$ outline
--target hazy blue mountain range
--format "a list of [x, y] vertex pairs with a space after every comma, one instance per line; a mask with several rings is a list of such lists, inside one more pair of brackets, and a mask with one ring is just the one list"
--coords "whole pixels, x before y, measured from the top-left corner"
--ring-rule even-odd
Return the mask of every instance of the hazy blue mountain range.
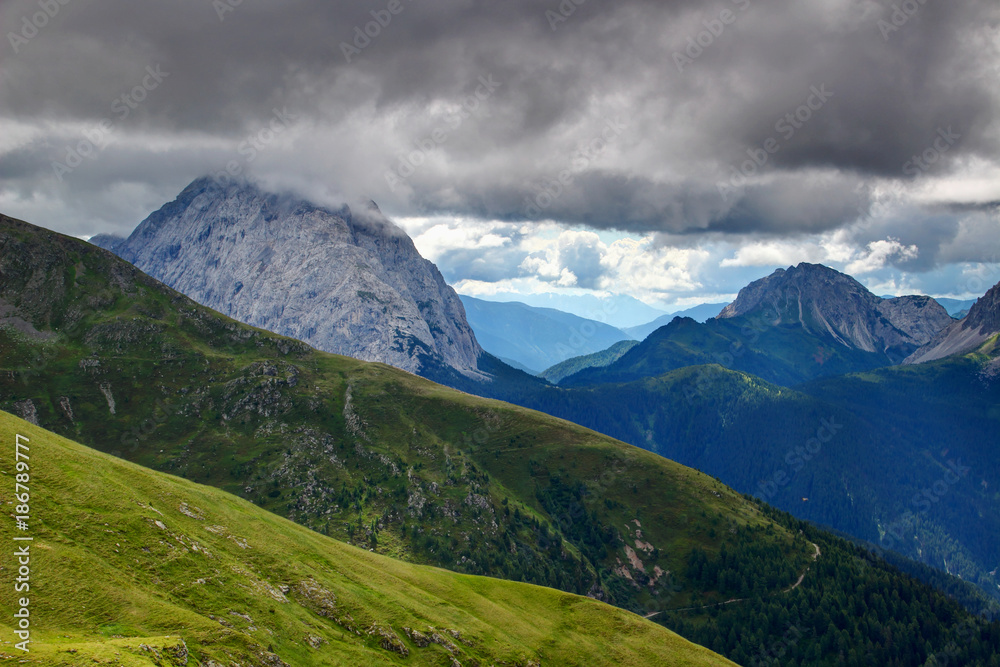
[[[543, 390], [521, 397], [522, 404], [569, 419], [715, 475], [738, 490], [754, 494], [791, 513], [910, 556], [948, 573], [957, 573], [997, 598], [1000, 543], [1000, 455], [994, 446], [1000, 425], [1000, 285], [989, 290], [960, 322], [950, 318], [928, 297], [881, 299], [863, 291], [850, 278], [821, 267], [806, 265], [794, 268], [794, 280], [774, 280], [744, 292], [727, 317], [702, 323], [678, 318], [604, 368], [588, 368], [560, 381], [560, 390]], [[938, 359], [929, 363], [898, 365], [898, 356], [943, 323], [947, 323], [907, 360]], [[783, 387], [760, 380], [769, 377]]]
[[540, 308], [517, 302], [495, 302], [462, 295], [461, 300], [465, 308], [466, 317], [479, 342], [485, 350], [504, 360], [510, 360], [536, 374], [569, 358], [601, 351], [615, 343], [630, 338], [624, 332], [601, 322], [590, 320], [552, 308]]
[[623, 329], [625, 332], [637, 340], [642, 340], [655, 330], [670, 323], [675, 317], [687, 317], [702, 323], [717, 316], [728, 303], [706, 303], [672, 313], [663, 315], [648, 323]]
[[[790, 388], [768, 383], [753, 375], [714, 364], [689, 366], [627, 380], [589, 384], [577, 382], [587, 371], [563, 380], [560, 386], [521, 395], [518, 403], [586, 426], [709, 473], [742, 492], [752, 494], [800, 518], [831, 527], [971, 581], [995, 597], [1000, 597], [1000, 493], [1000, 451], [995, 447], [1000, 426], [1000, 335], [995, 335], [974, 351], [926, 363], [877, 367], [864, 372], [827, 376]], [[622, 357], [623, 361], [647, 344], [648, 340]]]
[[492, 295], [478, 295], [480, 299], [502, 302], [514, 301], [541, 308], [552, 308], [588, 319], [599, 321], [623, 330], [627, 327], [642, 325], [667, 313], [628, 295], [622, 294], [615, 294], [599, 297], [595, 295], [571, 295], [552, 293], [524, 294], [513, 293], [499, 293]]

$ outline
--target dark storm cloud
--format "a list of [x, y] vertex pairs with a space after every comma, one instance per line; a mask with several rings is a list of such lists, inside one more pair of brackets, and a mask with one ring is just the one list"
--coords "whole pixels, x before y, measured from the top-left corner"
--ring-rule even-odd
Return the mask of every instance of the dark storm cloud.
[[1000, 261], [1000, 205], [992, 204], [973, 207], [963, 207], [963, 212], [958, 216], [951, 206], [937, 206], [922, 208], [911, 206], [897, 211], [892, 215], [866, 226], [854, 235], [854, 240], [861, 245], [889, 237], [897, 238], [903, 245], [914, 245], [920, 249], [919, 256], [896, 263], [899, 269], [917, 272], [928, 271], [939, 265], [958, 263], [976, 263], [995, 264]]
[[[89, 198], [94, 209], [113, 183], [124, 183], [164, 192], [227, 163], [239, 141], [288, 109], [310, 133], [286, 150], [270, 150], [245, 170], [379, 201], [388, 214], [451, 213], [501, 220], [542, 219], [635, 231], [763, 233], [817, 232], [843, 226], [868, 209], [859, 182], [868, 177], [928, 178], [971, 158], [997, 163], [997, 30], [1000, 8], [993, 0], [912, 0], [896, 3], [861, 0], [721, 0], [717, 2], [610, 2], [462, 1], [341, 3], [184, 0], [162, 3], [69, 1], [27, 40], [21, 34], [40, 8], [36, 0], [17, 0], [0, 6], [6, 41], [0, 66], [0, 120], [36, 126], [35, 139], [0, 151], [0, 187], [68, 201]], [[141, 83], [152, 65], [170, 75], [116, 130], [123, 143], [55, 183], [51, 166], [70, 141], [66, 127], [91, 124], [109, 116], [115, 100]], [[944, 127], [961, 136], [929, 168], [906, 172], [906, 162], [928, 150]], [[388, 186], [406, 155], [421, 163], [394, 188]], [[499, 83], [488, 95], [476, 98], [482, 76]], [[719, 189], [749, 175], [747, 187]], [[549, 204], [531, 206], [546, 191]], [[625, 126], [607, 136], [608, 123]], [[564, 180], [558, 195], [550, 184]]]

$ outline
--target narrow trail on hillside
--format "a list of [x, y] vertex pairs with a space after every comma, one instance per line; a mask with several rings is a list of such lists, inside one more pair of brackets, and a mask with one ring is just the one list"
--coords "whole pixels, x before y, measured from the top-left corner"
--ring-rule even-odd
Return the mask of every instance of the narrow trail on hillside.
[[[795, 589], [800, 586], [803, 581], [805, 576], [808, 572], [810, 568], [808, 566], [802, 573], [799, 577], [795, 584], [781, 592], [785, 593], [789, 592]], [[814, 543], [812, 543], [815, 549], [815, 552], [811, 559], [815, 562], [821, 554], [820, 547]]]
[[[723, 602], [700, 606], [667, 610], [671, 612], [697, 610], [723, 606], [735, 603], [746, 601], [752, 598], [740, 598], [738, 599], [731, 599]], [[802, 572], [795, 583], [788, 588], [771, 594], [772, 596], [791, 592], [801, 585], [811, 566], [807, 566]], [[812, 561], [815, 562], [821, 554], [821, 549], [816, 543], [811, 543], [816, 552], [812, 555]], [[664, 611], [657, 611], [645, 615], [644, 618], [651, 619]]]

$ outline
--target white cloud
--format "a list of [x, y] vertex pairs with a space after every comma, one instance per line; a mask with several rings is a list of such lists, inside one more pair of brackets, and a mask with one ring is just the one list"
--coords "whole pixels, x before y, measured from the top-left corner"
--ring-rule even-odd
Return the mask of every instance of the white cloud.
[[733, 257], [724, 259], [719, 265], [724, 268], [735, 267], [766, 266], [784, 266], [796, 264], [803, 261], [820, 262], [825, 259], [825, 252], [817, 243], [799, 243], [783, 241], [761, 241], [749, 244], [738, 249]]
[[890, 237], [884, 240], [875, 241], [868, 244], [866, 252], [846, 266], [846, 272], [854, 276], [867, 274], [882, 269], [891, 260], [902, 261], [914, 259], [919, 255], [919, 248], [915, 245], [903, 245], [899, 240]]
[[838, 230], [831, 233], [827, 233], [803, 240], [766, 240], [753, 242], [738, 248], [733, 256], [723, 259], [720, 263], [721, 268], [766, 266], [783, 267], [797, 264], [801, 262], [820, 263], [840, 263], [850, 261], [856, 251], [844, 230]]
[[[728, 302], [740, 288], [775, 269], [805, 262], [821, 263], [859, 278], [877, 294], [980, 294], [997, 280], [982, 279], [967, 287], [972, 278], [955, 268], [927, 271], [913, 264], [927, 240], [918, 234], [897, 238], [883, 215], [864, 219], [842, 230], [782, 239], [720, 236], [698, 239], [658, 234], [641, 235], [565, 227], [553, 222], [531, 224], [473, 220], [455, 217], [407, 218], [398, 222], [413, 235], [420, 252], [437, 264], [460, 292], [484, 297], [499, 293], [627, 294], [667, 311], [702, 303]], [[946, 260], [961, 261], [960, 245], [991, 249], [991, 235], [995, 235], [996, 212], [967, 213], [954, 240], [940, 245]]]
[[702, 287], [695, 277], [711, 254], [703, 248], [679, 248], [667, 246], [656, 246], [651, 236], [639, 240], [628, 238], [621, 239], [612, 243], [604, 260], [613, 273], [618, 291], [658, 301], [675, 292], [688, 292]]

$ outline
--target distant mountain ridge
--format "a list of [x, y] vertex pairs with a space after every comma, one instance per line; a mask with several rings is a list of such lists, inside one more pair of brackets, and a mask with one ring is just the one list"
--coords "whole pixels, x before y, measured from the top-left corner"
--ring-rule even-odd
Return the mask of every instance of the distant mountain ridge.
[[484, 349], [501, 359], [537, 374], [556, 364], [576, 356], [598, 352], [629, 337], [626, 333], [609, 325], [551, 308], [540, 308], [517, 302], [496, 302], [460, 295], [468, 321]]
[[621, 293], [602, 296], [591, 294], [566, 294], [550, 292], [538, 293], [525, 293], [505, 292], [489, 295], [478, 295], [482, 299], [501, 303], [518, 302], [534, 307], [555, 309], [587, 319], [603, 322], [623, 330], [629, 327], [640, 326], [667, 313], [663, 310], [652, 306], [634, 297]]
[[624, 340], [616, 343], [604, 350], [589, 354], [570, 358], [548, 368], [538, 375], [557, 385], [561, 380], [587, 368], [604, 367], [616, 361], [635, 346], [640, 345], [639, 341], [633, 340]]
[[966, 300], [943, 297], [935, 297], [935, 299], [954, 319], [962, 319], [977, 299]]
[[719, 319], [741, 316], [761, 316], [773, 326], [798, 324], [811, 333], [829, 336], [844, 346], [867, 352], [885, 353], [895, 364], [901, 361], [954, 321], [945, 309], [929, 296], [904, 296], [886, 300], [873, 294], [854, 278], [823, 265], [801, 263], [797, 266], [777, 270], [769, 276], [756, 281], [741, 290], [737, 298], [718, 315]]
[[115, 234], [98, 234], [89, 238], [88, 242], [99, 247], [103, 248], [112, 252], [126, 240], [126, 237]]
[[973, 350], [1000, 333], [1000, 283], [994, 286], [970, 308], [968, 314], [961, 320], [954, 322], [934, 336], [934, 338], [904, 360], [905, 364], [921, 363]]
[[706, 303], [672, 313], [661, 316], [646, 324], [623, 328], [624, 332], [641, 341], [657, 329], [668, 324], [677, 317], [688, 317], [702, 323], [717, 316], [728, 303]]
[[188, 185], [178, 197], [145, 219], [126, 240], [116, 242], [112, 236], [92, 239], [151, 275], [202, 304], [248, 324], [302, 340], [319, 349], [370, 361], [384, 362], [415, 373], [434, 375], [437, 366], [449, 367], [470, 378], [485, 379], [477, 364], [483, 352], [465, 318], [463, 305], [434, 265], [420, 256], [410, 238], [383, 215], [373, 203], [366, 210], [353, 211], [345, 205], [338, 210], [325, 209], [292, 195], [269, 193], [250, 183], [223, 184], [203, 177]]
[[954, 320], [930, 296], [909, 296], [887, 299], [877, 297], [851, 277], [822, 265], [802, 264], [776, 272], [743, 288], [736, 299], [713, 318], [703, 324], [686, 317], [674, 317], [669, 324], [654, 331], [640, 343], [608, 366], [585, 368], [559, 382], [564, 387], [635, 381], [691, 366], [716, 363], [730, 369], [750, 373], [775, 384], [790, 386], [818, 378], [868, 370], [899, 363]]

